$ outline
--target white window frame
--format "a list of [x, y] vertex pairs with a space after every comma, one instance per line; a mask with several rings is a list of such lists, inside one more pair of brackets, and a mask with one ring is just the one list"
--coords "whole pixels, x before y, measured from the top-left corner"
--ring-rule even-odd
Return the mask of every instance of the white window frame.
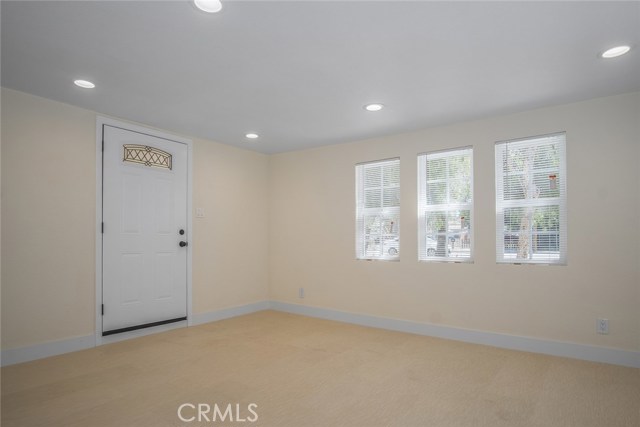
[[[455, 148], [424, 153], [419, 154], [417, 158], [418, 164], [418, 214], [418, 260], [426, 262], [443, 262], [474, 263], [474, 239], [473, 235], [474, 229], [474, 176], [473, 146]], [[428, 204], [427, 163], [429, 159], [450, 157], [467, 153], [470, 158], [470, 182], [471, 200], [464, 203], [448, 203], [433, 205]], [[448, 256], [429, 255], [429, 250], [427, 242], [427, 216], [429, 212], [448, 212], [461, 210], [467, 210], [471, 213], [468, 222], [468, 231], [465, 237], [469, 239], [469, 256], [465, 257], [446, 255]], [[446, 224], [446, 236], [445, 247], [449, 255], [450, 233], [448, 224]], [[449, 185], [449, 179], [445, 179], [447, 186]]]
[[[567, 265], [567, 179], [566, 162], [566, 132], [549, 134], [504, 141], [496, 142], [495, 147], [496, 229], [496, 262], [506, 264]], [[556, 175], [553, 179], [555, 185], [559, 190], [559, 197], [548, 197], [506, 200], [504, 196], [504, 182], [505, 174], [503, 161], [506, 151], [510, 146], [514, 149], [526, 147], [544, 146], [551, 144], [557, 144], [559, 155], [559, 163], [556, 174], [555, 168], [532, 170], [531, 181], [535, 173], [549, 173], [549, 180], [552, 181], [551, 175]], [[558, 243], [559, 249], [557, 258], [551, 251], [545, 257], [544, 253], [535, 255], [531, 247], [534, 237], [529, 238], [528, 249], [528, 258], [518, 258], [517, 254], [507, 256], [505, 249], [505, 241], [506, 235], [504, 223], [504, 213], [507, 208], [518, 208], [557, 207], [559, 212]], [[531, 228], [530, 235], [536, 234]]]
[[[373, 166], [380, 166], [397, 162], [399, 170], [400, 168], [400, 157], [385, 159], [356, 164], [355, 168], [356, 178], [356, 259], [361, 260], [376, 260], [399, 261], [400, 257], [400, 205], [392, 207], [385, 207], [369, 208], [365, 207], [365, 197], [364, 174], [365, 168]], [[391, 233], [385, 234], [396, 234], [397, 244], [393, 247], [397, 250], [394, 255], [385, 250], [380, 256], [375, 256], [367, 255], [365, 236], [365, 217], [373, 215], [379, 215], [383, 217], [394, 216], [398, 218]], [[395, 186], [384, 187], [381, 181], [382, 197], [384, 201], [384, 188], [397, 188], [398, 194], [400, 190], [400, 182]], [[382, 244], [383, 236], [381, 232], [379, 244]]]

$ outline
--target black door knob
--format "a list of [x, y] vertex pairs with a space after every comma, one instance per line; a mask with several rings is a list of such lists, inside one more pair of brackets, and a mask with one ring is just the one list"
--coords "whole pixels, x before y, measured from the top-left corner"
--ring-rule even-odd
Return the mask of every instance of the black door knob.
[[188, 243], [184, 241], [180, 241], [179, 244], [180, 247], [184, 247], [188, 245]]

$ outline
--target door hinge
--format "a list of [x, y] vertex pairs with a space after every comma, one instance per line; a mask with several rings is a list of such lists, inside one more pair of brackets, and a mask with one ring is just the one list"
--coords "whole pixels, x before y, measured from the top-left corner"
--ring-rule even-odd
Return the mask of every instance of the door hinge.
[[102, 140], [102, 152], [104, 152], [104, 137]]
[[101, 307], [101, 314], [104, 315], [104, 304], [102, 304]]
[[102, 222], [101, 225], [101, 233], [104, 234], [104, 222]]

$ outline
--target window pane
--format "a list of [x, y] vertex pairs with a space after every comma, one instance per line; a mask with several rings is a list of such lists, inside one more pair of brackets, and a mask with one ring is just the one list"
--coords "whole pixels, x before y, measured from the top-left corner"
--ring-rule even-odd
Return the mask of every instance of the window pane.
[[385, 188], [384, 192], [383, 207], [400, 207], [400, 190], [399, 186], [394, 188]]
[[365, 199], [364, 206], [366, 208], [380, 208], [382, 205], [382, 188], [376, 188], [374, 189], [364, 189], [364, 195]]
[[438, 211], [426, 213], [427, 222], [426, 227], [426, 253], [428, 257], [436, 256], [440, 257], [463, 258], [470, 258], [471, 242], [470, 226], [471, 222], [471, 210], [453, 210], [451, 211]]
[[399, 215], [369, 215], [365, 217], [365, 254], [369, 257], [394, 256], [399, 255], [399, 235], [398, 231]]
[[540, 172], [534, 173], [533, 178], [533, 184], [537, 197], [542, 198], [556, 198], [560, 196], [560, 189], [558, 185], [557, 185], [560, 178], [559, 176], [559, 172], [555, 171], [549, 172]]
[[498, 261], [519, 262], [562, 263], [566, 258], [566, 198], [564, 181], [566, 165], [565, 152], [565, 134], [554, 135], [496, 144], [496, 178], [497, 236], [496, 245]]
[[365, 165], [364, 168], [364, 188], [379, 187], [381, 186], [381, 167], [374, 165]]
[[357, 258], [374, 259], [390, 259], [399, 257], [399, 236], [400, 178], [399, 159], [388, 160], [356, 166], [356, 228], [356, 252]]
[[427, 181], [440, 180], [446, 179], [446, 158], [427, 159], [427, 175], [426, 177]]
[[427, 183], [427, 203], [430, 205], [436, 205], [445, 204], [447, 200], [447, 186], [446, 182], [436, 182], [434, 183]]
[[470, 174], [471, 158], [466, 154], [462, 155], [452, 155], [447, 158], [448, 161], [449, 177], [450, 178], [454, 179], [462, 177], [468, 177]]
[[506, 258], [520, 260], [536, 260], [559, 259], [560, 244], [559, 235], [560, 230], [559, 223], [559, 206], [545, 206], [543, 207], [515, 208], [505, 209], [504, 218], [504, 250]]
[[419, 213], [419, 260], [452, 260], [459, 259], [468, 261], [472, 260], [471, 247], [472, 197], [472, 149], [465, 148], [422, 155], [418, 157], [419, 185], [418, 193]]
[[385, 164], [382, 169], [383, 171], [383, 184], [385, 187], [392, 186], [399, 186], [400, 182], [400, 177], [399, 162], [395, 162], [391, 164]]
[[524, 180], [527, 178], [523, 175], [519, 174], [509, 174], [504, 177], [504, 200], [517, 200], [525, 198], [525, 185]]
[[449, 189], [450, 193], [449, 202], [452, 203], [467, 203], [471, 202], [471, 185], [470, 180], [468, 177], [464, 179], [451, 179], [449, 182]]
[[512, 200], [538, 198], [560, 197], [558, 184], [560, 155], [555, 144], [545, 145], [507, 147], [504, 152], [503, 175], [505, 200]]

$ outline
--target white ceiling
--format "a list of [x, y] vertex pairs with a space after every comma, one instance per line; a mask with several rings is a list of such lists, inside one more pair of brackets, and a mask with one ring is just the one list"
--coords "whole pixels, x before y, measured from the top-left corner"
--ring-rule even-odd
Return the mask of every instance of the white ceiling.
[[[607, 95], [640, 90], [640, 2], [513, 2], [283, 1], [226, 1], [220, 14], [206, 14], [195, 9], [188, 1], [1, 2], [2, 82], [4, 86], [187, 135], [200, 137], [267, 153], [273, 153], [344, 142]], [[597, 54], [617, 44], [630, 44], [636, 48], [623, 57], [605, 61]], [[84, 91], [71, 83], [79, 77], [93, 81], [98, 88]], [[380, 113], [365, 112], [363, 104], [379, 101], [387, 106]], [[248, 142], [243, 135], [254, 130], [262, 138]]]

